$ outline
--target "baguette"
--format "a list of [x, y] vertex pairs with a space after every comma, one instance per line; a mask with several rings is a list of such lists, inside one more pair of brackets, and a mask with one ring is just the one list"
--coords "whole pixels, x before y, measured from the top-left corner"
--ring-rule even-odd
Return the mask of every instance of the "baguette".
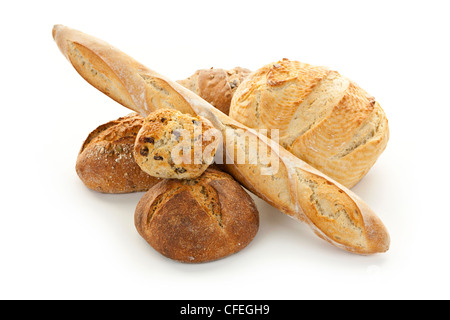
[[[59, 48], [81, 76], [96, 88], [124, 106], [145, 116], [155, 110], [162, 108], [175, 108], [182, 112], [202, 116], [210, 121], [224, 136], [223, 153], [227, 160], [235, 160], [238, 153], [244, 154], [246, 158], [245, 164], [240, 164], [235, 161], [226, 161], [226, 170], [246, 188], [284, 213], [293, 218], [306, 223], [316, 235], [339, 248], [354, 253], [365, 255], [384, 252], [389, 249], [390, 239], [387, 229], [379, 218], [363, 200], [350, 190], [323, 174], [295, 156], [264, 135], [243, 125], [227, 116], [189, 90], [139, 63], [129, 56], [105, 42], [94, 37], [61, 25], [56, 25], [53, 29], [53, 36]], [[252, 139], [256, 139], [260, 145], [266, 147], [272, 157], [270, 164], [276, 159], [280, 168], [271, 175], [264, 175], [259, 172], [268, 166], [260, 163], [254, 164], [250, 161], [252, 156], [245, 152], [247, 145], [237, 143], [235, 138], [244, 134]], [[263, 148], [256, 151], [258, 156]]]

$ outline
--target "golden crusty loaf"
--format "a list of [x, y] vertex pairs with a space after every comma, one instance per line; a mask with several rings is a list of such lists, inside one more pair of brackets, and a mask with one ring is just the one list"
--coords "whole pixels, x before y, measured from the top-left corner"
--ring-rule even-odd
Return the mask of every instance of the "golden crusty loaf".
[[216, 150], [221, 140], [213, 138], [221, 134], [212, 125], [209, 121], [201, 117], [182, 113], [174, 109], [159, 109], [146, 117], [142, 126], [136, 138], [134, 150], [134, 156], [137, 163], [141, 169], [150, 175], [161, 178], [172, 179], [190, 179], [199, 177], [213, 161]]
[[232, 98], [238, 87], [242, 82], [251, 72], [251, 71], [245, 68], [238, 67], [228, 70], [210, 68], [212, 69], [202, 69], [198, 70], [192, 75], [186, 79], [177, 81], [180, 84], [192, 91], [218, 109], [228, 115]]
[[385, 149], [389, 138], [388, 122], [384, 112], [376, 101], [355, 83], [336, 72], [323, 67], [284, 59], [275, 63], [271, 63], [252, 73], [238, 89], [233, 97], [230, 109], [230, 117], [251, 128], [279, 129], [280, 144], [295, 155], [347, 187], [351, 188], [362, 179]]
[[247, 192], [230, 176], [223, 172], [208, 168], [203, 175], [196, 179], [189, 180], [167, 179], [151, 188], [140, 200], [135, 211], [135, 226], [141, 236], [156, 250], [165, 256], [181, 262], [196, 263], [211, 261], [226, 257], [243, 249], [250, 243], [257, 233], [259, 226], [259, 215], [254, 202]]
[[[286, 214], [307, 224], [317, 236], [344, 250], [355, 253], [368, 254], [387, 251], [390, 244], [389, 233], [379, 217], [372, 211], [370, 207], [353, 192], [306, 163], [261, 133], [249, 128], [230, 118], [191, 91], [139, 63], [129, 56], [101, 40], [65, 26], [58, 25], [53, 28], [53, 36], [61, 51], [85, 80], [126, 107], [144, 115], [161, 108], [170, 107], [187, 113], [200, 115], [208, 119], [224, 136], [223, 152], [225, 157], [232, 160], [237, 153], [245, 154], [245, 163], [227, 162], [226, 168], [238, 182]], [[247, 142], [238, 143], [238, 136], [247, 135], [265, 148], [271, 156], [271, 162], [253, 164], [253, 157], [261, 156], [263, 148], [258, 148], [255, 154], [245, 153], [248, 146]], [[272, 166], [279, 165], [278, 169], [269, 174]]]
[[132, 114], [104, 124], [89, 134], [82, 147], [77, 158], [76, 167], [76, 172], [84, 184], [89, 188], [93, 190], [105, 193], [125, 193], [146, 191], [161, 180], [151, 176], [142, 171], [135, 161], [133, 155], [134, 142], [139, 131], [143, 123], [144, 118], [137, 114]]

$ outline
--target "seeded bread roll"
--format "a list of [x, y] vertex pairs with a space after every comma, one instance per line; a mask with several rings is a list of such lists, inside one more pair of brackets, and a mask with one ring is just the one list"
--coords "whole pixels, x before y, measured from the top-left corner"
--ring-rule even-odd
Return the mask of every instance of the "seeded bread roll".
[[242, 82], [251, 72], [250, 70], [239, 67], [228, 70], [210, 68], [212, 69], [204, 69], [198, 70], [191, 76], [184, 80], [176, 81], [204, 99], [219, 110], [228, 115], [232, 98], [238, 87]]
[[132, 114], [109, 122], [100, 126], [89, 134], [82, 147], [77, 158], [76, 167], [76, 172], [84, 184], [90, 189], [105, 193], [125, 193], [146, 191], [161, 180], [142, 171], [135, 161], [133, 155], [134, 141], [143, 123], [143, 117], [137, 114]]
[[210, 122], [202, 117], [187, 115], [173, 109], [160, 109], [150, 114], [146, 117], [135, 141], [134, 153], [135, 159], [139, 166], [147, 173], [155, 177], [171, 179], [190, 179], [199, 177], [213, 161], [215, 152], [220, 143], [220, 132], [212, 126]]
[[211, 261], [226, 257], [243, 249], [250, 243], [257, 233], [259, 226], [259, 214], [253, 200], [245, 190], [230, 176], [223, 172], [208, 168], [201, 177], [191, 180], [165, 180], [151, 188], [140, 200], [135, 211], [135, 225], [138, 232], [153, 248], [165, 256], [181, 262], [196, 263]]

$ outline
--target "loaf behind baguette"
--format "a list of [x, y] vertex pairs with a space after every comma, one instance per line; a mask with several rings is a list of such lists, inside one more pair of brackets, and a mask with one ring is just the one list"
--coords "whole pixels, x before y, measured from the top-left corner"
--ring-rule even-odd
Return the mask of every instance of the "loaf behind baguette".
[[241, 67], [237, 67], [229, 70], [219, 69], [204, 69], [198, 70], [192, 75], [186, 79], [176, 81], [196, 94], [227, 115], [229, 114], [230, 106], [232, 98], [237, 89], [242, 82], [252, 71]]
[[369, 207], [354, 193], [310, 166], [266, 137], [230, 118], [187, 89], [139, 63], [127, 55], [101, 40], [58, 24], [53, 30], [53, 36], [61, 51], [85, 80], [126, 107], [144, 115], [160, 108], [174, 108], [183, 112], [200, 115], [208, 119], [226, 137], [225, 141], [242, 134], [256, 138], [258, 142], [266, 146], [270, 153], [276, 156], [279, 163], [279, 170], [272, 175], [261, 175], [262, 164], [250, 164], [249, 154], [245, 154], [246, 145], [236, 144], [224, 144], [225, 156], [229, 159], [235, 157], [240, 148], [246, 156], [245, 164], [232, 163], [226, 164], [227, 169], [240, 183], [260, 197], [291, 217], [306, 222], [318, 236], [342, 249], [359, 254], [370, 254], [387, 251], [390, 243], [389, 234], [381, 221]]

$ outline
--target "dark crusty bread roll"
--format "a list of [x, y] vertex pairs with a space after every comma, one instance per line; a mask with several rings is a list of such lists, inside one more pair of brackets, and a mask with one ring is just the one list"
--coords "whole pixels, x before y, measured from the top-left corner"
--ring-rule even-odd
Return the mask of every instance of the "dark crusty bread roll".
[[251, 72], [251, 71], [245, 68], [237, 67], [229, 70], [210, 68], [212, 69], [204, 69], [198, 70], [192, 75], [186, 79], [176, 81], [180, 84], [192, 91], [218, 109], [227, 115], [228, 115], [232, 98], [239, 85], [240, 85]]
[[259, 227], [259, 215], [253, 199], [249, 195], [232, 177], [225, 173], [209, 167], [201, 177], [191, 180], [167, 179], [152, 187], [140, 200], [135, 211], [135, 225], [140, 235], [156, 250], [165, 256], [181, 262], [196, 263], [211, 261], [223, 258], [239, 251], [248, 245], [256, 235]]
[[181, 179], [191, 179], [199, 177], [213, 161], [215, 153], [220, 143], [220, 132], [207, 120], [199, 116], [192, 116], [173, 109], [161, 109], [151, 113], [146, 117], [136, 138], [134, 150], [134, 158], [143, 171], [155, 177], [170, 179], [174, 178]]
[[105, 193], [125, 193], [146, 191], [161, 180], [148, 174], [141, 170], [134, 160], [133, 153], [134, 143], [137, 135], [142, 126], [144, 118], [137, 114], [132, 114], [109, 122], [100, 126], [89, 134], [82, 147], [77, 158], [76, 167], [76, 172], [84, 184], [89, 188], [93, 190]]

